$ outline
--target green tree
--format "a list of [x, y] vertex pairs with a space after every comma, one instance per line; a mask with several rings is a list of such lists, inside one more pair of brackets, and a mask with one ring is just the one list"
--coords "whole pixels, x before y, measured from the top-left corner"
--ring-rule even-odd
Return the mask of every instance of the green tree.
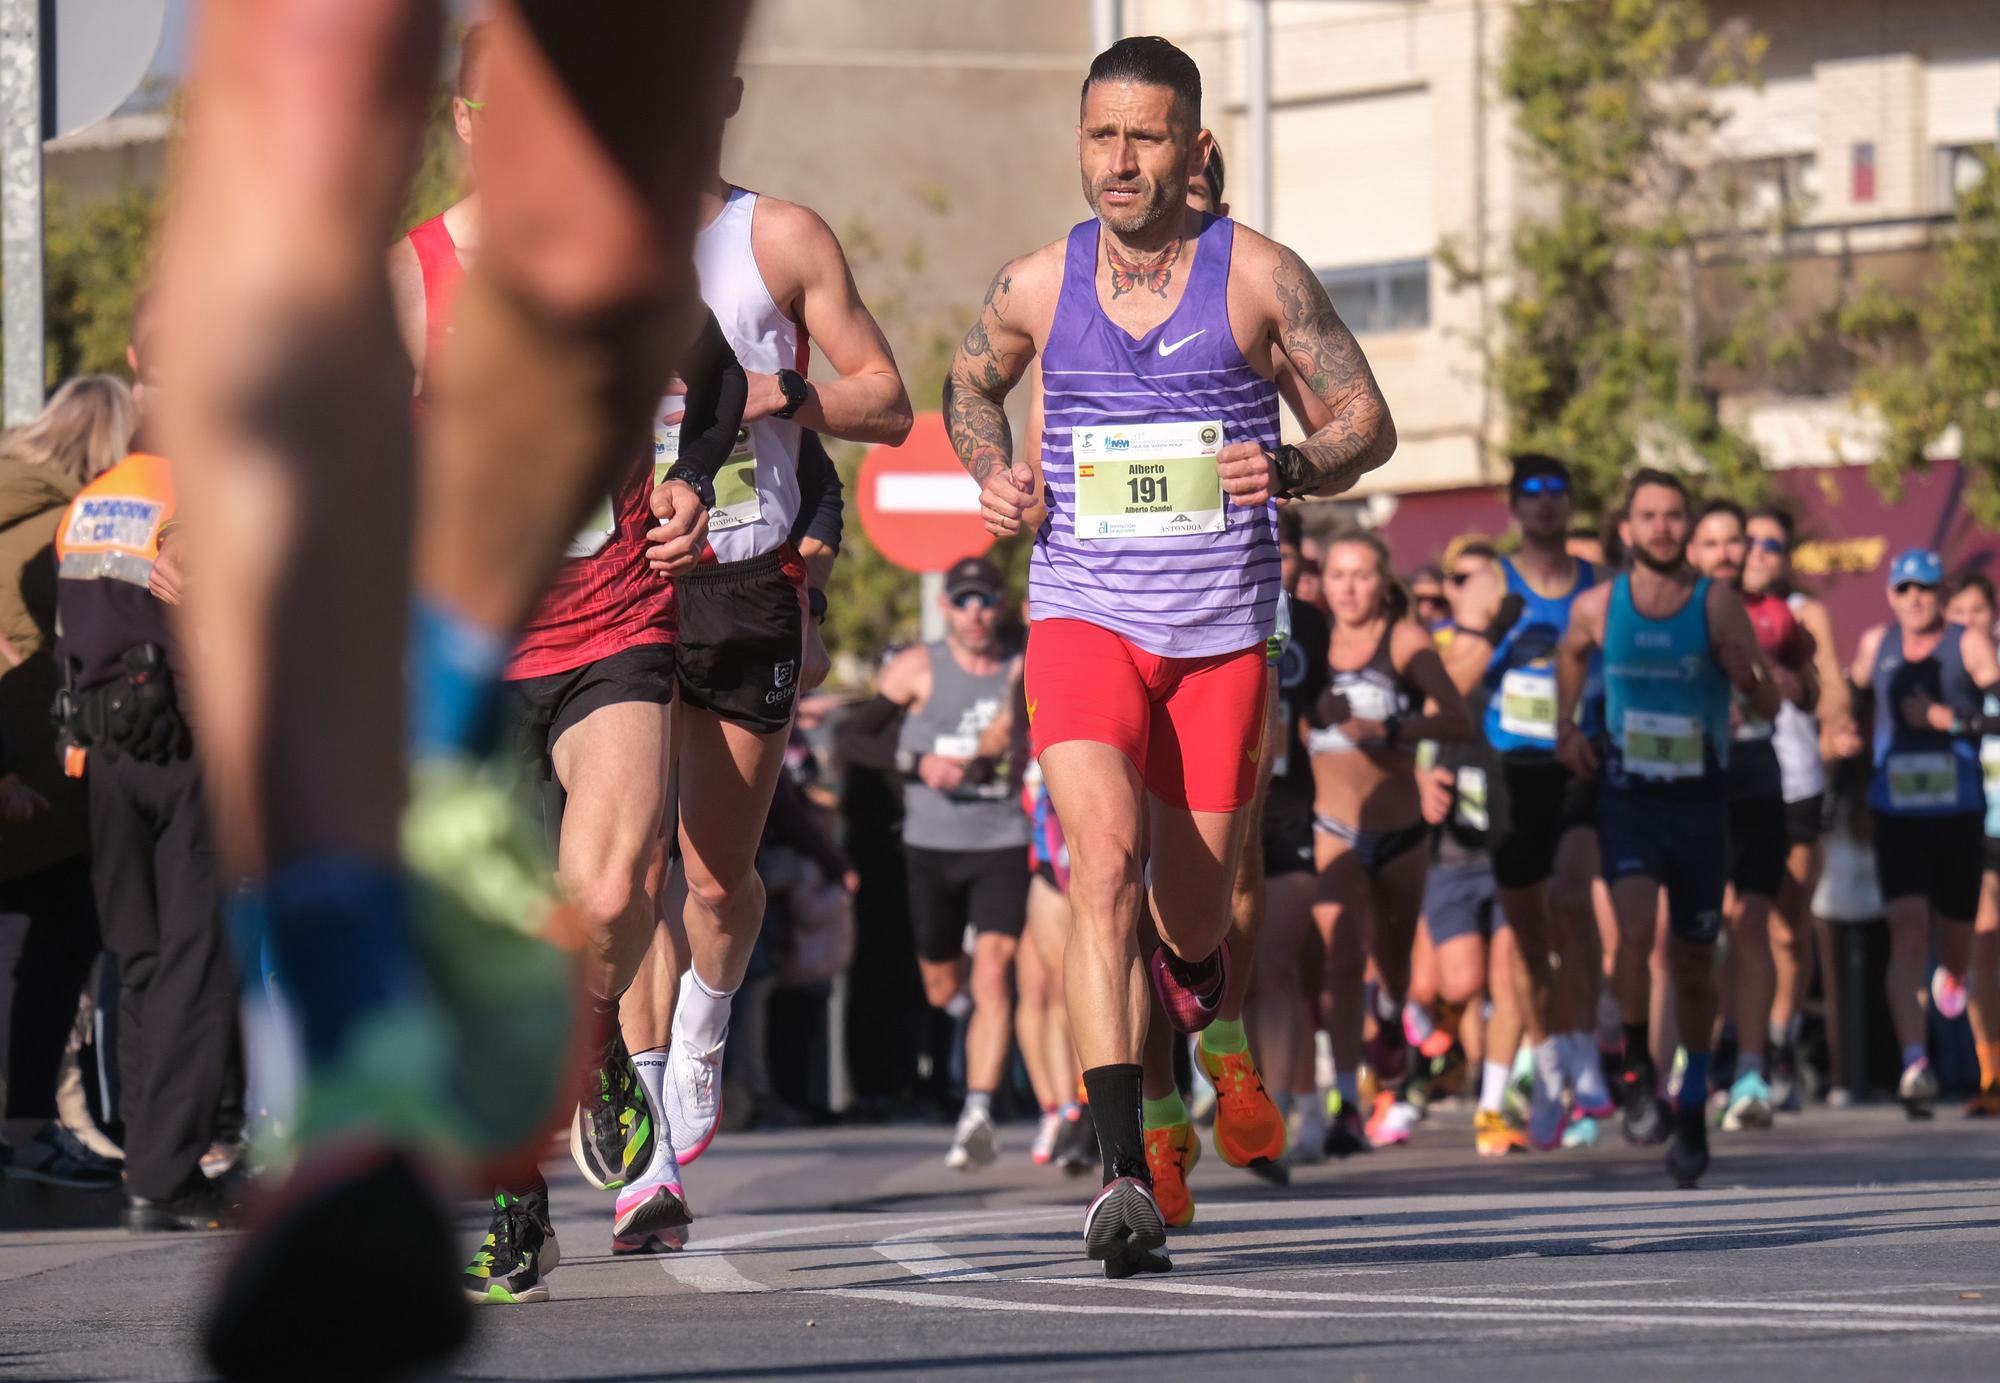
[[1881, 455], [1870, 474], [1887, 499], [1899, 498], [1904, 478], [1929, 466], [1927, 451], [1956, 430], [1956, 454], [1969, 479], [1965, 494], [1966, 509], [1983, 525], [2000, 528], [2000, 155], [1986, 151], [1984, 175], [1959, 196], [1954, 232], [1938, 250], [1934, 287], [1926, 298], [1899, 297], [1873, 281], [1841, 313], [1840, 326], [1868, 362], [1856, 382], [1855, 396], [1879, 415], [1884, 427]]
[[[1575, 469], [1583, 510], [1595, 513], [1634, 463], [1667, 461], [1706, 470], [1712, 488], [1753, 497], [1764, 484], [1758, 458], [1749, 441], [1723, 424], [1703, 377], [1711, 363], [1756, 354], [1749, 319], [1711, 325], [1700, 318], [1701, 236], [1726, 222], [1727, 201], [1701, 154], [1723, 118], [1706, 93], [1716, 85], [1753, 78], [1763, 42], [1736, 26], [1713, 32], [1698, 0], [1525, 0], [1512, 11], [1513, 29], [1497, 74], [1499, 92], [1516, 106], [1520, 152], [1536, 185], [1511, 239], [1508, 285], [1497, 309], [1499, 345], [1491, 361], [1491, 381], [1504, 402], [1511, 447], [1561, 454]], [[1766, 271], [1759, 302], [1769, 301], [1771, 285]]]
[[134, 308], [149, 273], [160, 200], [150, 188], [127, 187], [110, 199], [83, 206], [74, 205], [59, 187], [51, 186], [45, 198], [45, 325], [46, 383], [49, 390], [76, 374], [104, 372], [130, 377], [125, 358]]

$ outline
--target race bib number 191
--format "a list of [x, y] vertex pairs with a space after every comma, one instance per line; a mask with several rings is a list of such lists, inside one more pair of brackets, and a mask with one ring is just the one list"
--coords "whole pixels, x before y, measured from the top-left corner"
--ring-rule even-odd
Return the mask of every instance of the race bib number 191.
[[1080, 542], [1187, 536], [1225, 531], [1226, 521], [1215, 457], [1226, 441], [1221, 421], [1078, 428], [1071, 430], [1076, 480], [1075, 534]]

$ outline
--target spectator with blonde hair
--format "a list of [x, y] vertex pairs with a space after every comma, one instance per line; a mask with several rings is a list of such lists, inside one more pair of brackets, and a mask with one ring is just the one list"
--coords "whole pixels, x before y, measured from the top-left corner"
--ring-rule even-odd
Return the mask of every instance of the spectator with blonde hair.
[[[111, 1189], [117, 1185], [117, 1166], [80, 1145], [56, 1120], [58, 1074], [85, 980], [100, 946], [89, 868], [89, 834], [83, 790], [60, 772], [49, 710], [61, 681], [53, 651], [56, 590], [53, 544], [62, 514], [81, 487], [125, 456], [138, 418], [130, 389], [117, 378], [95, 374], [66, 382], [35, 419], [0, 436], [0, 705], [0, 732], [6, 744], [6, 773], [0, 780], [0, 915], [27, 919], [21, 952], [11, 974], [0, 974], [0, 1014], [10, 1033], [6, 1130], [19, 1141], [12, 1158], [14, 1174], [79, 1187]], [[77, 1130], [95, 1142], [95, 1131], [80, 1120]]]

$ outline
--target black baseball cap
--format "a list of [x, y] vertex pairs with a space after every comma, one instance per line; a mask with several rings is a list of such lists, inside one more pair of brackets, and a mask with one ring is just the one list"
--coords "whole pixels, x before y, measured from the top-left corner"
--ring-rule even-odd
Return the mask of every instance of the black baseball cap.
[[944, 590], [947, 599], [956, 600], [961, 594], [980, 593], [997, 602], [1003, 596], [1005, 588], [1004, 578], [996, 566], [985, 558], [967, 557], [961, 559], [950, 568], [945, 577]]

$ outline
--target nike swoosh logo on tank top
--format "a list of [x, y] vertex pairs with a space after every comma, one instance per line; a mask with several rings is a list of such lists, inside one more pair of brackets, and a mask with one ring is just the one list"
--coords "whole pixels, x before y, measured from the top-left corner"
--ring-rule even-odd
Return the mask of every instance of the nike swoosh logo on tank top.
[[1105, 628], [1162, 657], [1206, 657], [1260, 645], [1272, 630], [1280, 588], [1274, 504], [1246, 510], [1221, 497], [1222, 521], [1215, 531], [1104, 538], [1093, 528], [1087, 541], [1077, 536], [1079, 475], [1074, 433], [1150, 425], [1216, 424], [1223, 444], [1253, 440], [1271, 452], [1279, 445], [1278, 392], [1242, 357], [1229, 322], [1227, 292], [1235, 222], [1206, 217], [1182, 299], [1161, 325], [1135, 339], [1106, 315], [1098, 301], [1099, 222], [1092, 218], [1069, 234], [1061, 296], [1042, 356], [1045, 404], [1042, 456], [1049, 510], [1031, 558], [1029, 590], [1033, 618], [1072, 618]]

